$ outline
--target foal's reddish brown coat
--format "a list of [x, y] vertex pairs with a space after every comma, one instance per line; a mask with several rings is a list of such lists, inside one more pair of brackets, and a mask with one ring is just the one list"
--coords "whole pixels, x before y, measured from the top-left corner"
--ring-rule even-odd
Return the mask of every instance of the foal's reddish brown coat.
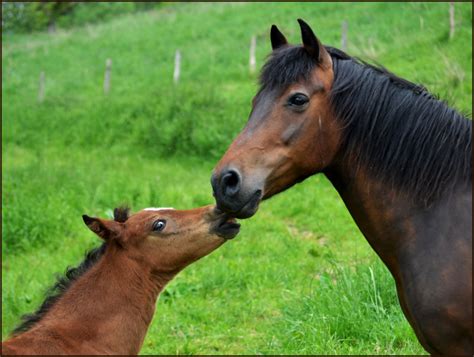
[[182, 211], [168, 209], [162, 210], [143, 210], [127, 219], [118, 219], [123, 222], [105, 220], [84, 216], [84, 220], [88, 227], [106, 241], [105, 251], [100, 259], [75, 282], [71, 285], [38, 322], [34, 323], [27, 331], [16, 335], [2, 343], [2, 355], [19, 354], [135, 354], [139, 352], [155, 310], [155, 303], [160, 292], [175, 275], [186, 266], [211, 252], [238, 233], [239, 226], [210, 206], [197, 209]]

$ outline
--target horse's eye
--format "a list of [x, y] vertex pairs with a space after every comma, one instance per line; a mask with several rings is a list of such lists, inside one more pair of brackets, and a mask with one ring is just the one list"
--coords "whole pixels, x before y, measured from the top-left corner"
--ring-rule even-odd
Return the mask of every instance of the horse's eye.
[[301, 93], [297, 93], [293, 95], [288, 99], [288, 105], [291, 106], [297, 107], [301, 107], [308, 103], [309, 102], [309, 98], [305, 95]]
[[155, 221], [152, 226], [153, 231], [161, 231], [165, 228], [166, 224], [166, 221], [161, 219], [156, 221]]

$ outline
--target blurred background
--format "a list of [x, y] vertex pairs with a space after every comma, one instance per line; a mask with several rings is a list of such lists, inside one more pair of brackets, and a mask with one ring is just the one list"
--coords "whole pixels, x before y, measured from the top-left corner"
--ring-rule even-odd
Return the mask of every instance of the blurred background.
[[[135, 211], [151, 206], [170, 206], [183, 209], [214, 203], [209, 181], [212, 168], [246, 122], [258, 84], [258, 72], [270, 52], [269, 29], [275, 23], [292, 43], [301, 43], [297, 17], [307, 21], [323, 43], [340, 48], [367, 61], [381, 64], [403, 78], [422, 84], [470, 118], [472, 111], [472, 3], [81, 3], [77, 2], [21, 3], [2, 2], [2, 340], [19, 322], [22, 314], [34, 311], [43, 300], [45, 291], [68, 265], [78, 265], [85, 251], [101, 243], [83, 225], [81, 214], [108, 217], [116, 206], [127, 203]], [[321, 174], [262, 204], [254, 219], [243, 221], [240, 236], [182, 272], [163, 293], [143, 348], [142, 354], [297, 354], [301, 353], [324, 354], [424, 354], [400, 309], [393, 280], [356, 227], [335, 190]]]

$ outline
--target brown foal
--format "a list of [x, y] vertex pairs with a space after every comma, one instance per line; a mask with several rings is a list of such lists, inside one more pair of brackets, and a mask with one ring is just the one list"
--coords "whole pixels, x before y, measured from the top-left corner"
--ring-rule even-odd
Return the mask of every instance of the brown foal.
[[103, 245], [88, 255], [84, 263], [56, 285], [56, 289], [62, 290], [55, 296], [48, 298], [35, 314], [27, 316], [25, 321], [2, 346], [2, 355], [25, 354], [138, 354], [153, 316], [157, 297], [167, 283], [180, 271], [188, 265], [212, 252], [227, 240], [236, 236], [239, 231], [239, 224], [211, 206], [184, 211], [169, 209], [145, 209], [129, 217], [127, 210], [117, 208], [114, 212], [114, 221], [83, 216], [84, 221], [89, 228], [105, 241]]

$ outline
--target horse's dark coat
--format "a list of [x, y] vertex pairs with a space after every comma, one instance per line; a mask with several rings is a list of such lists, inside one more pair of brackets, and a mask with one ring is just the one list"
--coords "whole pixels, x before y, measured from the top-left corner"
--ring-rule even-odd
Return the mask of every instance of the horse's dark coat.
[[[401, 307], [421, 343], [428, 352], [435, 354], [472, 354], [472, 122], [427, 91], [424, 87], [400, 78], [381, 67], [370, 65], [352, 57], [337, 49], [321, 45], [308, 26], [299, 20], [302, 32], [303, 46], [288, 45], [283, 35], [273, 26], [271, 37], [274, 50], [262, 70], [260, 78], [261, 87], [254, 99], [248, 123], [215, 167], [211, 180], [218, 208], [242, 218], [250, 217], [257, 211], [260, 200], [252, 200], [257, 194], [264, 200], [319, 172], [324, 173], [335, 187], [361, 231], [394, 277]], [[307, 99], [306, 104], [297, 108], [286, 105], [295, 93]], [[235, 177], [231, 186], [223, 178], [226, 174]]]
[[[386, 182], [410, 193], [419, 203], [428, 204], [445, 192], [450, 191], [461, 182], [469, 183], [472, 179], [472, 121], [467, 119], [428, 92], [425, 87], [410, 82], [395, 75], [384, 68], [370, 65], [350, 56], [339, 50], [325, 46], [332, 58], [335, 77], [331, 94], [331, 104], [344, 129], [343, 150], [345, 155], [356, 156], [359, 163], [370, 161], [373, 175], [381, 175]], [[260, 78], [261, 91], [269, 89], [283, 91], [289, 84], [302, 80], [308, 80], [317, 62], [300, 46], [284, 46], [274, 51], [262, 70]], [[377, 100], [380, 96], [385, 100]]]

